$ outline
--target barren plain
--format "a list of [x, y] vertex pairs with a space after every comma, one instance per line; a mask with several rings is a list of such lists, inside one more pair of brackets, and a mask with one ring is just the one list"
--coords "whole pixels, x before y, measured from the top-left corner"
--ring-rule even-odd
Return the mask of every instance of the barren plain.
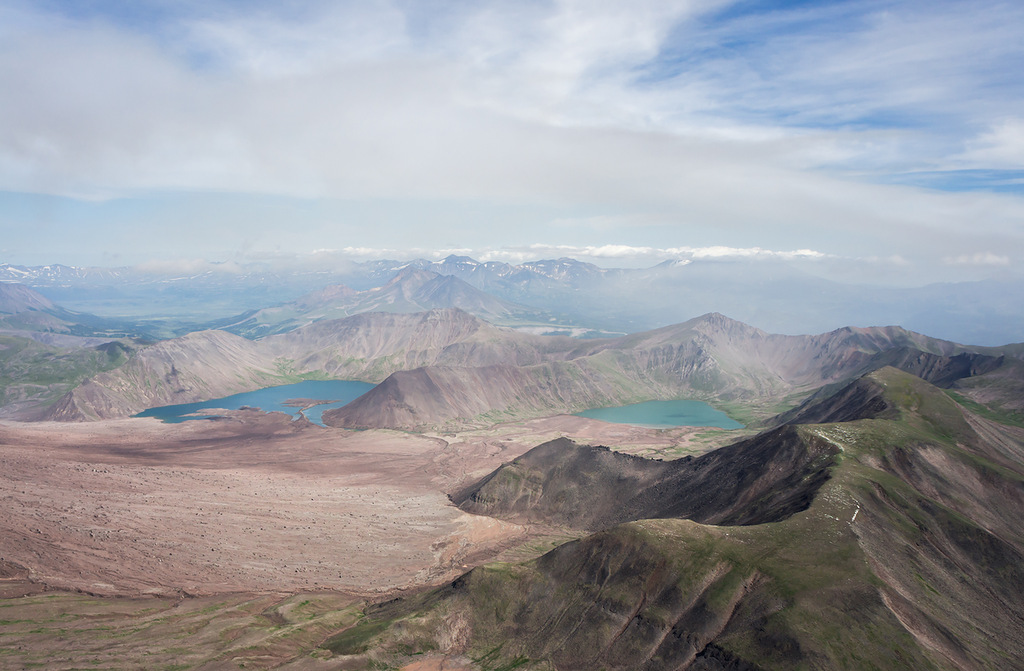
[[[442, 435], [324, 428], [280, 414], [244, 410], [226, 413], [221, 419], [165, 424], [153, 419], [129, 419], [90, 423], [0, 423], [0, 496], [5, 514], [0, 519], [0, 606], [0, 668], [75, 668], [86, 664], [120, 668], [290, 666], [355, 613], [345, 607], [452, 579], [474, 565], [498, 557], [525, 558], [539, 554], [567, 536], [563, 529], [521, 526], [462, 512], [450, 503], [446, 494], [545, 441], [561, 436], [642, 454], [673, 456], [702, 451], [736, 433], [694, 428], [654, 430], [565, 416], [495, 426], [487, 430]], [[229, 631], [210, 632], [213, 614], [233, 613]], [[300, 659], [314, 668], [336, 668], [327, 660]], [[287, 645], [277, 641], [283, 628], [290, 632]], [[96, 637], [97, 626], [111, 637]]]

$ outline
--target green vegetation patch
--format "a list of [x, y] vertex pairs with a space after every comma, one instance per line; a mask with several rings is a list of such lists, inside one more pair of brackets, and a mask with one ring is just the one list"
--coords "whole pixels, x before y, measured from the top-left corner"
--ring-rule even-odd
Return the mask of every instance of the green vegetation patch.
[[1000, 423], [1024, 429], [1024, 413], [1015, 410], [1004, 408], [994, 403], [986, 405], [978, 402], [957, 391], [951, 390], [944, 390], [952, 399], [972, 412], [984, 418]]
[[[0, 600], [6, 620], [0, 624], [0, 640], [5, 653], [3, 668], [64, 668], [70, 656], [76, 666], [106, 668], [196, 668], [239, 660], [257, 668], [273, 667], [315, 648], [328, 635], [356, 619], [351, 597], [328, 593], [299, 595], [282, 600], [275, 596], [251, 597], [240, 595], [216, 598], [176, 599], [98, 598], [60, 592], [43, 595]], [[282, 611], [290, 616], [267, 616]]]
[[53, 347], [25, 338], [0, 335], [0, 405], [21, 401], [52, 402], [87, 379], [99, 373], [114, 369], [125, 363], [136, 352], [136, 346], [126, 341], [117, 341], [96, 347], [68, 348]]
[[329, 638], [322, 646], [333, 653], [341, 655], [353, 655], [366, 652], [372, 639], [386, 630], [394, 621], [386, 620], [365, 620]]

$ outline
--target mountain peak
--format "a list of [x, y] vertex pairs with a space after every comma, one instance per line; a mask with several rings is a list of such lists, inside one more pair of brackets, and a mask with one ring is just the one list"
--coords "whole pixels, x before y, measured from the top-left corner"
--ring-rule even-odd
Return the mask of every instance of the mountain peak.
[[463, 256], [451, 254], [440, 261], [436, 261], [431, 265], [446, 265], [451, 264], [474, 265], [472, 266], [480, 265], [478, 261], [467, 256]]
[[331, 304], [335, 302], [353, 297], [357, 292], [346, 285], [342, 284], [332, 284], [326, 286], [321, 289], [309, 293], [295, 300], [295, 304], [303, 308], [308, 309]]
[[828, 397], [809, 405], [795, 414], [789, 424], [827, 424], [869, 419], [883, 419], [900, 421], [940, 438], [963, 442], [972, 442], [976, 435], [964, 417], [962, 408], [939, 388], [915, 375], [886, 365], [853, 381]]
[[698, 330], [704, 333], [743, 334], [747, 335], [764, 334], [761, 330], [740, 321], [731, 318], [718, 312], [710, 312], [685, 322], [684, 326]]

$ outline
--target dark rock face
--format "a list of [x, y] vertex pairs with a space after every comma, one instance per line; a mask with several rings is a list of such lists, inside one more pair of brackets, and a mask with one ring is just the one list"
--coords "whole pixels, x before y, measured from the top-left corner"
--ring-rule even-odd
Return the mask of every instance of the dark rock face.
[[710, 524], [750, 525], [777, 521], [808, 507], [819, 487], [826, 482], [837, 448], [822, 441], [802, 437], [794, 427], [783, 427], [694, 459], [660, 462], [612, 452], [605, 448], [578, 445], [564, 438], [542, 444], [469, 487], [452, 495], [453, 502], [465, 511], [522, 521], [542, 521], [591, 530], [639, 519], [682, 518]]

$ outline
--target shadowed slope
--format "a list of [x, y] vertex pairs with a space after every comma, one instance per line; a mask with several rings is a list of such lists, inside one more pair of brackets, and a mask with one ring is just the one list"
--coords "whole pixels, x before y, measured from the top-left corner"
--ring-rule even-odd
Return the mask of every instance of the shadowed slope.
[[[1007, 405], [1012, 409], [1024, 408], [1024, 404], [1019, 402], [1020, 392], [1024, 390], [1024, 362], [1005, 355], [996, 356], [965, 351], [949, 356], [925, 351], [912, 347], [901, 346], [891, 350], [882, 351], [872, 356], [857, 373], [857, 377], [890, 366], [911, 374], [941, 388], [951, 388], [961, 390], [971, 398], [977, 393], [979, 401], [999, 406]], [[774, 418], [772, 424], [847, 421], [842, 416], [850, 414], [850, 408], [860, 408], [858, 402], [848, 403], [843, 400], [829, 400], [838, 391], [848, 394], [854, 391], [846, 387], [847, 381], [822, 386], [799, 406]], [[828, 418], [821, 414], [826, 406], [838, 414]], [[819, 407], [810, 415], [805, 414], [810, 407]], [[991, 384], [995, 380], [1001, 380], [1001, 384]]]
[[594, 530], [637, 519], [679, 517], [714, 524], [755, 524], [778, 521], [808, 506], [818, 488], [825, 482], [837, 448], [823, 440], [803, 437], [792, 427], [784, 427], [694, 459], [689, 457], [671, 462], [654, 461], [588, 446], [579, 446], [564, 438], [540, 445], [466, 489], [451, 496], [454, 503], [467, 512], [483, 514], [524, 522], [551, 522], [577, 528]]

